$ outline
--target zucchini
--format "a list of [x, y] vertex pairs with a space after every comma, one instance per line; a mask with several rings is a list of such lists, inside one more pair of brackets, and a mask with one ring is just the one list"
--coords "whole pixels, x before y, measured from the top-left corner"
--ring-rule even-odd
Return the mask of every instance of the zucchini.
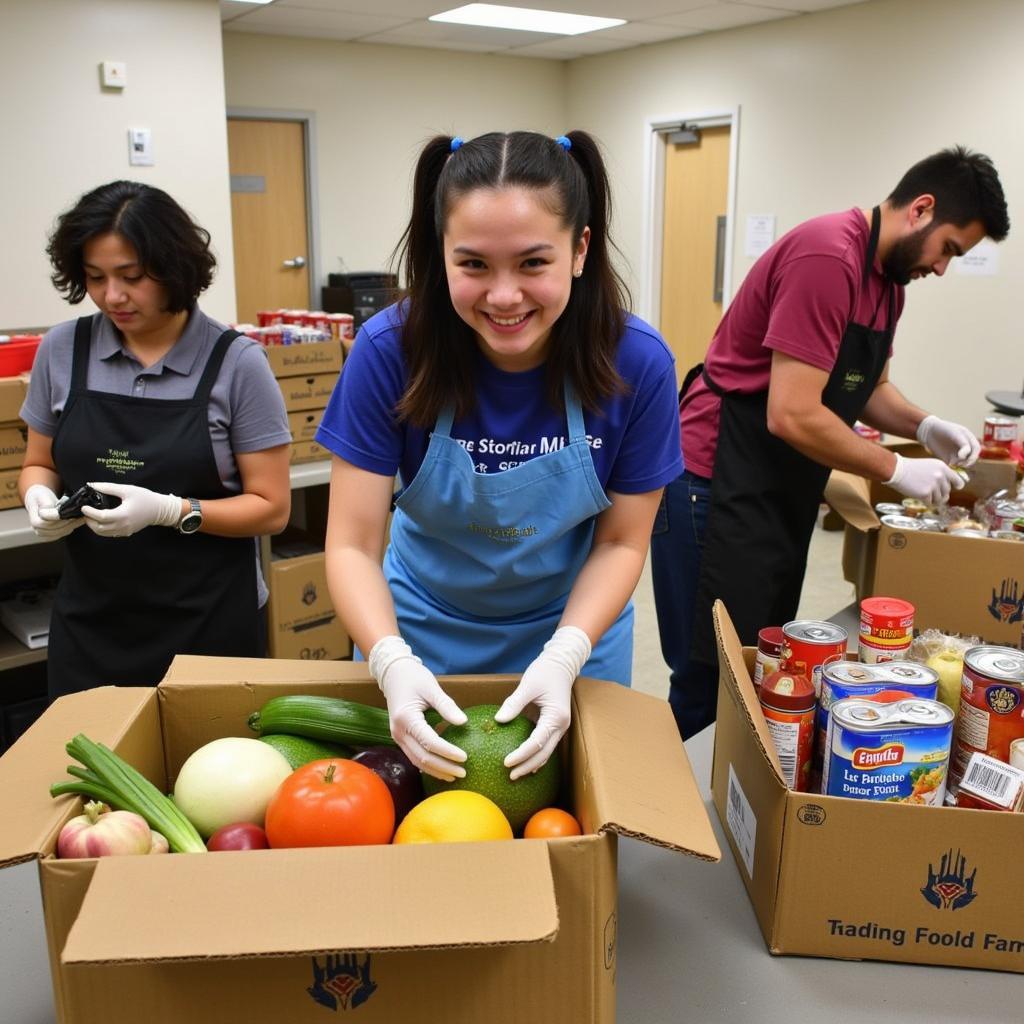
[[281, 733], [354, 746], [397, 745], [390, 734], [388, 711], [340, 698], [299, 695], [286, 695], [270, 699], [248, 718], [249, 728], [261, 735]]

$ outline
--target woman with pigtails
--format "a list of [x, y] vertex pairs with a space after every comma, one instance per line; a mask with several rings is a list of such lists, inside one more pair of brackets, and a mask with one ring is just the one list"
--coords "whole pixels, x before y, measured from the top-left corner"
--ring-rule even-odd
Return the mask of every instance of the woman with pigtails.
[[[629, 685], [632, 659], [632, 593], [640, 576], [663, 486], [681, 473], [674, 358], [655, 329], [625, 311], [626, 290], [611, 261], [608, 176], [595, 139], [578, 130], [556, 139], [532, 132], [489, 133], [468, 141], [439, 135], [425, 145], [416, 168], [411, 218], [399, 247], [407, 291], [404, 299], [364, 323], [320, 427], [317, 440], [334, 452], [327, 545], [328, 578], [334, 605], [386, 697], [394, 738], [417, 767], [441, 779], [463, 777], [465, 754], [427, 725], [423, 711], [433, 708], [454, 725], [466, 717], [435, 677], [450, 673], [517, 673], [523, 677], [495, 718], [508, 722], [531, 704], [539, 712], [533, 734], [505, 760], [513, 780], [546, 764], [570, 722], [572, 685], [580, 673]], [[381, 559], [391, 509], [390, 542]]]

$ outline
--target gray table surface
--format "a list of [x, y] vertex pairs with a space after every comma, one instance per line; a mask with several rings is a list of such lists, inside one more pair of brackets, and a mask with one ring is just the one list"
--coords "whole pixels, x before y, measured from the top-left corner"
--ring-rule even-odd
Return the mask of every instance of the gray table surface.
[[[768, 953], [710, 797], [710, 773], [714, 730], [712, 726], [685, 744], [723, 853], [722, 862], [711, 864], [625, 838], [619, 842], [619, 919], [617, 972], [618, 1024], [738, 1024], [745, 1021], [761, 1024], [905, 1024], [972, 1021], [981, 1024], [1019, 1024], [1024, 1018], [1024, 978], [1014, 974], [962, 969], [793, 957], [773, 957]], [[5, 1024], [53, 1024], [53, 1010], [36, 865], [31, 863], [0, 871], [0, 1020]], [[1008, 863], [1008, 884], [1020, 884], [1020, 865]]]

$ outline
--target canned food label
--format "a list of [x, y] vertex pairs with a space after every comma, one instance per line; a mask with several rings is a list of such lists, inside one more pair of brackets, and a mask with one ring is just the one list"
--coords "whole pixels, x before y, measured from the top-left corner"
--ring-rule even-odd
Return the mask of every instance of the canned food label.
[[1009, 687], [1001, 686], [993, 686], [986, 689], [985, 698], [986, 703], [994, 713], [1004, 715], [1012, 713], [1020, 703], [1021, 699], [1020, 692]]
[[962, 701], [960, 707], [960, 713], [957, 723], [959, 742], [980, 750], [985, 750], [988, 745], [988, 735], [989, 715], [984, 711]]

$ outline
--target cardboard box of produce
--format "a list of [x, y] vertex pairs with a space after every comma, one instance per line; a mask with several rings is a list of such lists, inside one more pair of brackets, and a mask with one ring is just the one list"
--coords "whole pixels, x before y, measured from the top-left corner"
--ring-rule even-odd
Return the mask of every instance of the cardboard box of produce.
[[285, 377], [278, 380], [285, 402], [286, 411], [291, 412], [325, 408], [339, 376], [338, 372], [305, 376]]
[[[903, 598], [915, 605], [915, 629], [936, 628], [948, 632], [978, 636], [993, 644], [1020, 646], [1024, 622], [1024, 543], [1003, 540], [966, 538], [937, 533], [899, 530], [881, 523], [873, 508], [880, 501], [900, 501], [900, 496], [883, 485], [848, 473], [833, 472], [825, 491], [826, 500], [844, 520], [843, 570], [845, 579], [854, 584], [858, 600], [875, 595]], [[957, 504], [970, 504], [997, 491], [1015, 488], [1016, 466], [1008, 461], [982, 461], [970, 469], [971, 478], [965, 490], [954, 495]], [[917, 445], [894, 446], [912, 456], [925, 454]]]
[[272, 539], [272, 559], [267, 577], [269, 591], [268, 614], [268, 644], [270, 657], [326, 660], [350, 657], [352, 652], [351, 641], [337, 617], [327, 587], [325, 559], [322, 545], [297, 532], [291, 532]]
[[799, 793], [788, 790], [751, 681], [755, 650], [743, 648], [722, 603], [717, 601], [714, 614], [719, 647], [720, 677], [712, 781], [713, 800], [771, 953], [937, 964], [1024, 972], [1024, 888], [1007, 882], [1007, 869], [1024, 846], [1024, 814], [941, 807], [914, 806]]
[[17, 376], [0, 378], [0, 424], [20, 419], [20, 411], [27, 394], [28, 374], [22, 374]]
[[[0, 760], [0, 785], [9, 800], [0, 839], [0, 866], [38, 858], [58, 1019], [65, 1024], [104, 1024], [125, 1019], [126, 1010], [152, 1024], [224, 1024], [317, 1024], [356, 1008], [361, 1024], [442, 1020], [447, 1024], [576, 1024], [613, 1024], [615, 1016], [617, 834], [708, 860], [719, 859], [718, 846], [666, 702], [608, 683], [581, 678], [575, 686], [573, 724], [567, 739], [572, 800], [587, 835], [566, 839], [255, 851], [204, 855], [126, 856], [75, 861], [54, 859], [55, 836], [81, 805], [72, 797], [50, 800], [48, 786], [66, 775], [65, 743], [79, 731], [108, 745], [167, 792], [187, 756], [202, 744], [223, 736], [246, 736], [246, 718], [272, 696], [289, 693], [336, 695], [382, 707], [382, 697], [363, 664], [178, 657], [158, 688], [105, 687], [59, 699]], [[461, 705], [502, 702], [518, 680], [493, 676], [444, 679], [445, 688]]]
[[269, 345], [265, 350], [273, 372], [279, 378], [320, 374], [340, 371], [343, 363], [343, 352], [341, 344], [336, 341], [317, 342], [286, 345]]

